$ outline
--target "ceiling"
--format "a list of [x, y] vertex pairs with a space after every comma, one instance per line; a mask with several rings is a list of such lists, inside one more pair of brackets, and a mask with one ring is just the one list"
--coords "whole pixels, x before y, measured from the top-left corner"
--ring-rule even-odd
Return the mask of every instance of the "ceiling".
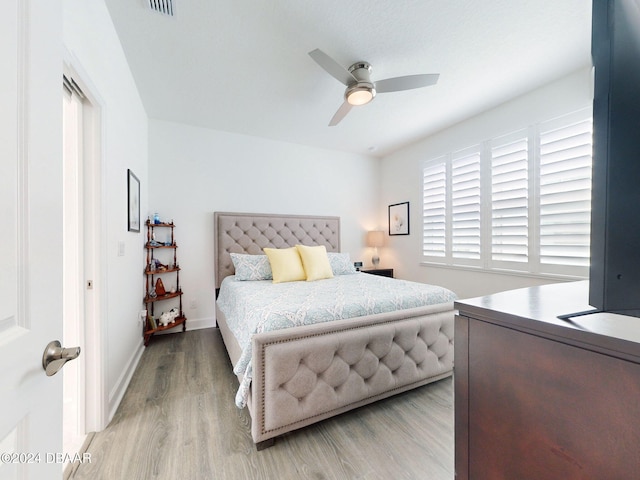
[[[591, 64], [590, 51], [591, 1], [580, 0], [174, 0], [174, 17], [164, 16], [149, 9], [145, 0], [105, 0], [149, 117], [235, 133], [312, 146], [381, 157], [444, 128]], [[379, 94], [371, 104], [354, 108], [335, 128], [327, 125], [342, 102], [345, 87], [316, 64], [307, 53], [318, 47], [346, 67], [357, 61], [367, 61], [373, 66], [372, 80], [423, 73], [441, 73], [437, 85], [410, 91]]]

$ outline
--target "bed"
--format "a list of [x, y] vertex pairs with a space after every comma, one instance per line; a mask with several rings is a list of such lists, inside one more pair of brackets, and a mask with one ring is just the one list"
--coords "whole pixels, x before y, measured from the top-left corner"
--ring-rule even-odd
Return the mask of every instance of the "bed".
[[[276, 437], [358, 407], [451, 376], [453, 368], [454, 293], [431, 285], [426, 293], [419, 287], [424, 285], [354, 272], [339, 272], [331, 278], [310, 282], [290, 282], [275, 284], [266, 277], [247, 282], [239, 281], [233, 264], [239, 257], [261, 260], [265, 252], [264, 248], [283, 250], [297, 245], [320, 246], [331, 259], [333, 272], [342, 267], [348, 255], [340, 252], [340, 219], [336, 217], [214, 212], [214, 252], [216, 291], [216, 318], [226, 349], [239, 381], [236, 405], [248, 408], [251, 418], [251, 436], [258, 449], [272, 445]], [[270, 288], [277, 292], [275, 304], [282, 299], [299, 297], [305, 304], [305, 315], [283, 313], [279, 322], [287, 322], [286, 328], [272, 330], [252, 316], [276, 309], [264, 298]], [[343, 292], [364, 285], [368, 291], [367, 301], [357, 301], [366, 310], [359, 310], [349, 298], [343, 299], [340, 308], [316, 305], [314, 298], [343, 297]], [[403, 282], [415, 290], [415, 298], [407, 300], [403, 297], [393, 296], [384, 301], [382, 307], [373, 303], [386, 290], [398, 290]], [[260, 326], [249, 333], [238, 333], [238, 324], [246, 320], [247, 324], [257, 321]], [[338, 310], [337, 319], [329, 318], [319, 312]], [[233, 289], [251, 289], [247, 297], [236, 297], [244, 293]], [[416, 300], [430, 295], [429, 305]], [[331, 292], [317, 293], [315, 289], [322, 286]], [[320, 317], [320, 323], [310, 323], [313, 317]]]

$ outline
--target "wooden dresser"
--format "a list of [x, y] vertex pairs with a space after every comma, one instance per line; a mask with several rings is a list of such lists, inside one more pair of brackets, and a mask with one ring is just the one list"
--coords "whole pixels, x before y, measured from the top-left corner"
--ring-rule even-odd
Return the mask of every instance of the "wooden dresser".
[[596, 314], [572, 318], [574, 323], [561, 320], [556, 316], [592, 309], [587, 303], [588, 282], [573, 282], [517, 290], [457, 302], [458, 315], [455, 324], [455, 458], [456, 478], [476, 480], [621, 479], [640, 478], [640, 318], [609, 314]]

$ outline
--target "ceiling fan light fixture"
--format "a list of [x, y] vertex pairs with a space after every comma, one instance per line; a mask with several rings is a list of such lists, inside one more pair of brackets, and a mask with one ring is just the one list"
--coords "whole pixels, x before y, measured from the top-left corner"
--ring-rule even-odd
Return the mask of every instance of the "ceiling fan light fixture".
[[344, 101], [329, 122], [329, 126], [335, 126], [346, 116], [353, 106], [361, 106], [370, 103], [375, 97], [377, 93], [384, 93], [415, 89], [433, 85], [438, 82], [439, 74], [420, 74], [389, 78], [374, 82], [371, 79], [372, 66], [366, 61], [358, 61], [346, 69], [320, 49], [316, 49], [308, 53], [312, 59], [328, 73], [341, 83], [347, 87], [344, 93]]
[[376, 92], [374, 88], [370, 85], [364, 85], [358, 84], [348, 89], [345, 96], [348, 103], [353, 106], [359, 106], [364, 105], [372, 101], [375, 96]]

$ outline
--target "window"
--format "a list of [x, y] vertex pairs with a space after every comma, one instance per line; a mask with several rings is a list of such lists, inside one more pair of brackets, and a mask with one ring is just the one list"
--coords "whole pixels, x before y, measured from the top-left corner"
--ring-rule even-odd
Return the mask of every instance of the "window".
[[536, 274], [587, 275], [589, 255], [591, 179], [591, 109], [586, 109], [579, 112], [529, 127], [426, 162], [423, 167], [423, 258], [426, 262], [450, 265], [469, 266], [495, 270], [513, 270]]
[[590, 238], [591, 184], [592, 123], [590, 119], [578, 123], [561, 126], [548, 125], [540, 134], [540, 225], [539, 229], [540, 243], [540, 260], [542, 264], [581, 266], [588, 267]]
[[529, 184], [528, 139], [526, 133], [495, 140], [490, 148], [491, 162], [491, 259], [495, 262], [529, 262], [529, 241], [528, 237], [529, 215]]
[[446, 163], [443, 161], [438, 161], [433, 165], [425, 168], [423, 172], [423, 222], [424, 226], [423, 243], [423, 253], [427, 256], [440, 258], [445, 256], [446, 248], [446, 219], [448, 211], [446, 207]]
[[454, 153], [451, 160], [451, 245], [452, 257], [460, 263], [477, 264], [481, 257], [481, 229], [480, 196], [481, 192], [480, 179], [480, 151], [476, 149]]

